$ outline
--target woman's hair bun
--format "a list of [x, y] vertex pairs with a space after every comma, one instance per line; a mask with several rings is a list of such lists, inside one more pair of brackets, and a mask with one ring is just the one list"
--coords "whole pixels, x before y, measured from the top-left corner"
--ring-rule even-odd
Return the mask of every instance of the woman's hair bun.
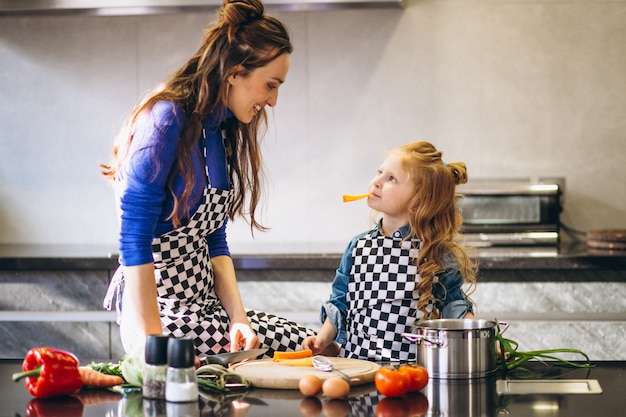
[[230, 26], [239, 26], [262, 18], [264, 13], [264, 4], [259, 0], [224, 0], [223, 5], [219, 13], [218, 20], [221, 23]]

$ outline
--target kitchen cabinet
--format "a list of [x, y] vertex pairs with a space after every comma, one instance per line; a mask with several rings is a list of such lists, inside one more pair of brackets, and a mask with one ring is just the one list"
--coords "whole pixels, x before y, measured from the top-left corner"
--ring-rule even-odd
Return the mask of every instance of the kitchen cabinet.
[[119, 358], [123, 354], [117, 328], [115, 313], [103, 310], [101, 303], [111, 275], [117, 261], [100, 248], [21, 246], [4, 246], [0, 250], [0, 332], [5, 335], [0, 352], [0, 358], [21, 358], [33, 346], [53, 346], [68, 350], [82, 357], [98, 357]]
[[[476, 303], [478, 318], [505, 320], [511, 324], [507, 335], [521, 344], [522, 350], [568, 347], [583, 350], [597, 360], [626, 360], [626, 252], [592, 252], [583, 245], [540, 248], [480, 248], [475, 251], [480, 267], [477, 288], [472, 297]], [[101, 357], [120, 358], [123, 354], [114, 312], [104, 311], [101, 303], [111, 276], [118, 265], [114, 248], [99, 246], [0, 245], [0, 331], [7, 336], [0, 353], [0, 358], [19, 358], [32, 346], [53, 344], [60, 348], [75, 351], [85, 357]], [[341, 254], [233, 255], [244, 303], [247, 307], [264, 310], [290, 318], [312, 328], [319, 327], [319, 306], [329, 297], [331, 284]], [[101, 352], [101, 346], [107, 346], [107, 352]]]

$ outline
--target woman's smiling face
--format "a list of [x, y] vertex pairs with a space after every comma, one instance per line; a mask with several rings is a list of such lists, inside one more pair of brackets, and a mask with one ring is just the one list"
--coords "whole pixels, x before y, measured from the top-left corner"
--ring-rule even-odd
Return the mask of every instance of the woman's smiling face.
[[227, 102], [228, 107], [236, 118], [242, 123], [246, 124], [251, 122], [254, 117], [261, 109], [267, 105], [271, 107], [275, 106], [277, 102], [279, 87], [285, 82], [290, 65], [290, 54], [283, 53], [271, 61], [266, 65], [255, 69], [244, 75], [238, 74], [230, 76], [228, 79], [230, 86]]

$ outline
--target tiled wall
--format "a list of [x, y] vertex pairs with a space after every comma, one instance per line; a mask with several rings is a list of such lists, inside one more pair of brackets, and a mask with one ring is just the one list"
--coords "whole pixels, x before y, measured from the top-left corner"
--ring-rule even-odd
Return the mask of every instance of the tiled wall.
[[[362, 192], [388, 149], [412, 140], [430, 140], [443, 150], [445, 160], [464, 160], [471, 176], [565, 176], [567, 183], [563, 222], [580, 229], [625, 227], [626, 204], [620, 172], [625, 164], [626, 106], [626, 1], [554, 0], [408, 0], [405, 10], [351, 10], [279, 13], [291, 28], [295, 46], [292, 67], [274, 113], [265, 146], [270, 185], [265, 222], [273, 231], [251, 238], [246, 223], [234, 223], [229, 232], [233, 251], [270, 252], [277, 246], [340, 252], [349, 239], [369, 225], [369, 213], [363, 203], [341, 204], [341, 194]], [[112, 139], [124, 116], [141, 95], [184, 61], [197, 47], [203, 27], [213, 16], [198, 13], [149, 16], [0, 17], [0, 243], [115, 244], [117, 227], [111, 191], [100, 176], [98, 165], [110, 156]]]
[[22, 358], [30, 348], [41, 346], [48, 346], [66, 350], [75, 354], [83, 361], [93, 359], [120, 358], [123, 354], [120, 341], [118, 327], [115, 323], [115, 313], [102, 310], [102, 299], [109, 283], [109, 271], [42, 271], [0, 271], [0, 358]]
[[[475, 303], [477, 318], [503, 321], [510, 325], [504, 336], [519, 343], [519, 351], [566, 348], [583, 350], [593, 360], [626, 360], [626, 282], [517, 282], [511, 283], [481, 282], [471, 296]], [[52, 346], [73, 352], [83, 359], [121, 358], [123, 354], [114, 312], [106, 312], [101, 308], [102, 298], [107, 286], [109, 273], [105, 271], [26, 271], [17, 273], [8, 271], [0, 273], [0, 333], [1, 337], [0, 358], [21, 358], [28, 349], [37, 346]], [[321, 304], [330, 296], [331, 284], [326, 277], [323, 282], [309, 281], [269, 281], [261, 278], [257, 281], [242, 281], [239, 285], [245, 306], [282, 316], [316, 330], [320, 328], [319, 313]], [[583, 359], [580, 355], [567, 354], [561, 357], [572, 359]], [[279, 272], [273, 271], [274, 277], [286, 278]]]
[[[528, 351], [565, 348], [581, 350], [593, 360], [626, 360], [626, 313], [624, 309], [626, 297], [626, 283], [615, 282], [609, 283], [500, 283], [488, 282], [479, 284], [472, 297], [477, 308], [476, 318], [506, 322], [510, 325], [503, 335], [519, 343], [519, 351]], [[273, 312], [315, 329], [319, 329], [319, 309], [322, 302], [328, 299], [331, 290], [330, 283], [286, 282], [242, 282], [240, 286], [243, 300], [247, 307]], [[564, 359], [583, 360], [583, 356], [576, 354], [557, 354]]]

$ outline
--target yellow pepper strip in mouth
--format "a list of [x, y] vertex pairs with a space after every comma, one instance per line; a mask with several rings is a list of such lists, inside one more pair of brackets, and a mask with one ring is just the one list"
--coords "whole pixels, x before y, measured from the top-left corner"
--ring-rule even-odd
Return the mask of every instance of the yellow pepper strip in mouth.
[[354, 195], [343, 195], [343, 202], [347, 202], [356, 201], [365, 198], [369, 197], [372, 194], [370, 193], [364, 193], [366, 194]]

